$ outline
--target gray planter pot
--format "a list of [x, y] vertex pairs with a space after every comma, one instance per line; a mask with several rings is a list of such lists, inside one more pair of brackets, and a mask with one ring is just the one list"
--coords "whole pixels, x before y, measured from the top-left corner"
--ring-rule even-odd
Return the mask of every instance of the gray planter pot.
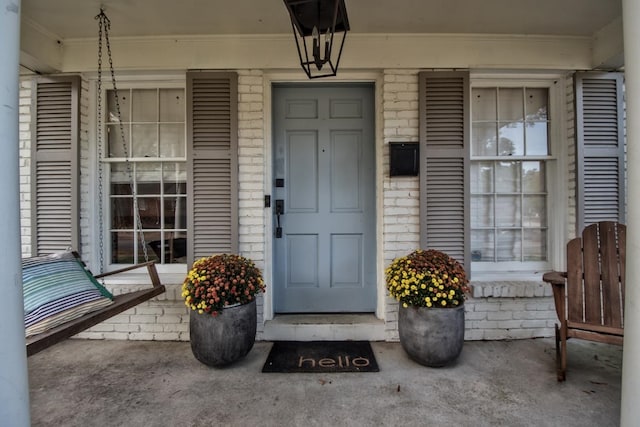
[[398, 323], [398, 327], [401, 345], [409, 356], [418, 363], [431, 367], [442, 367], [455, 361], [461, 353], [464, 341], [464, 330], [465, 326], [464, 305], [454, 308], [400, 307]]
[[251, 349], [255, 341], [257, 317], [255, 300], [247, 304], [224, 309], [222, 313], [215, 317], [207, 314], [199, 314], [194, 311], [190, 311], [190, 339], [192, 352], [197, 360], [209, 366], [218, 367], [230, 364], [245, 357]]

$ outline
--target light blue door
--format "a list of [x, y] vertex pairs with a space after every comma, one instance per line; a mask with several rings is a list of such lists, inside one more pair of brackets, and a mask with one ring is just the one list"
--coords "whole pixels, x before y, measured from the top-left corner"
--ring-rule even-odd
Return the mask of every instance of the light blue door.
[[[375, 237], [375, 193], [374, 92], [373, 85], [349, 85], [275, 86], [273, 91], [274, 135], [274, 183], [272, 204], [274, 215], [274, 309], [280, 313], [357, 312], [373, 312], [376, 304]], [[278, 205], [282, 206], [280, 216], [276, 214]]]

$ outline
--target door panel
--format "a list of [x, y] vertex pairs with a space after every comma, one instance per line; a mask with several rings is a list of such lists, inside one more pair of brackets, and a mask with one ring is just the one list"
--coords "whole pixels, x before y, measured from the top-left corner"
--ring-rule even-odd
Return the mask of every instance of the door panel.
[[281, 238], [274, 234], [274, 309], [280, 313], [329, 312], [370, 312], [375, 310], [376, 296], [375, 252], [376, 242], [375, 232], [374, 91], [372, 85], [274, 86], [274, 198], [283, 200], [284, 212], [279, 218], [274, 214], [274, 225], [282, 228]]

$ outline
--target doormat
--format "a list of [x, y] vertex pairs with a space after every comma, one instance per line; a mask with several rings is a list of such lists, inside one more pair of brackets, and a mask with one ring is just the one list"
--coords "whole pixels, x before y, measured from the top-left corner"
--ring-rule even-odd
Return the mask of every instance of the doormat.
[[288, 341], [275, 341], [261, 372], [270, 373], [319, 373], [362, 372], [378, 372], [379, 369], [369, 341], [312, 341], [308, 342]]

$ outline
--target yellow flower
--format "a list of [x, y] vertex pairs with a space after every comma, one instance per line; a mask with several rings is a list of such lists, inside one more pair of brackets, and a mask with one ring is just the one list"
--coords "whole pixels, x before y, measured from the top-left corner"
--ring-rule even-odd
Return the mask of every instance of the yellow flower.
[[446, 306], [447, 303], [446, 300], [442, 300], [441, 304], [442, 306]]
[[408, 308], [408, 304], [407, 303], [403, 303], [403, 307], [406, 308]]

